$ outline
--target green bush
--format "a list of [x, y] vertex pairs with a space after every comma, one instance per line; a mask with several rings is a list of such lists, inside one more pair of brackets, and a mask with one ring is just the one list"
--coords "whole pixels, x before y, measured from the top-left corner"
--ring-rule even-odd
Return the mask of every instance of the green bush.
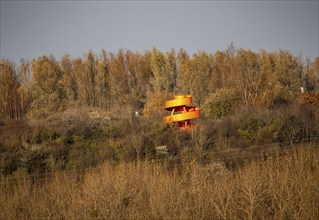
[[262, 115], [258, 115], [258, 113], [248, 112], [241, 115], [238, 124], [238, 130], [239, 132], [242, 136], [245, 142], [249, 144], [254, 144], [258, 143], [258, 137], [260, 132], [266, 125], [265, 121]]
[[223, 89], [219, 89], [215, 92], [210, 95], [205, 102], [202, 108], [202, 111], [205, 116], [209, 118], [218, 119], [228, 116], [234, 109], [234, 108], [237, 104], [238, 100], [238, 96], [235, 89], [229, 88], [221, 88]]

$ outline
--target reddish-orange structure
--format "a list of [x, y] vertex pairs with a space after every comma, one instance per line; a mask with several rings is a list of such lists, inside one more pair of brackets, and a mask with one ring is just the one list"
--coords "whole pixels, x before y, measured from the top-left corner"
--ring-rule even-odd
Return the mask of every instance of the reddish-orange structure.
[[200, 109], [191, 105], [192, 103], [192, 96], [188, 95], [177, 95], [176, 97], [175, 95], [173, 100], [165, 101], [164, 106], [166, 110], [171, 111], [171, 115], [167, 116], [163, 118], [164, 123], [169, 123], [178, 122], [178, 124], [179, 128], [184, 129], [197, 126], [197, 124], [192, 124], [190, 123], [190, 119], [199, 118], [200, 116]]

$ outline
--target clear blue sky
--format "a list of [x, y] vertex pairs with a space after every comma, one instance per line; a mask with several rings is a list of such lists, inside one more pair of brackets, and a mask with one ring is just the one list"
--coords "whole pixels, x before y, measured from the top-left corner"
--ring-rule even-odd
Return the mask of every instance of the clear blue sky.
[[295, 55], [301, 52], [304, 58], [308, 57], [313, 58], [319, 56], [319, 14], [319, 1], [245, 1], [90, 1], [1, 1], [0, 59], [10, 59], [18, 64], [21, 58], [31, 60], [40, 56], [53, 54], [59, 60], [66, 52], [74, 57], [83, 56], [90, 49], [98, 53], [103, 49], [109, 52], [116, 52], [121, 48], [142, 52], [156, 47], [162, 51], [183, 48], [191, 55], [200, 50], [214, 53], [218, 50], [225, 50], [232, 41], [237, 48], [244, 48], [258, 51], [262, 48], [269, 52], [281, 49], [287, 49]]

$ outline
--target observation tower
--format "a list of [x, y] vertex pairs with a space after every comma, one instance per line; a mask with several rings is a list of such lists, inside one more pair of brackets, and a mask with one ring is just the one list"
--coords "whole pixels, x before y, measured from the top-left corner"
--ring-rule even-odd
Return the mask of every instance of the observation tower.
[[199, 118], [200, 116], [200, 109], [197, 107], [192, 106], [192, 96], [188, 95], [176, 95], [173, 100], [165, 101], [164, 105], [165, 109], [171, 112], [172, 113], [168, 116], [164, 117], [163, 118], [164, 123], [171, 123], [176, 122], [178, 123], [178, 127], [182, 129], [185, 129], [199, 126], [196, 124], [191, 124], [190, 120], [192, 119]]

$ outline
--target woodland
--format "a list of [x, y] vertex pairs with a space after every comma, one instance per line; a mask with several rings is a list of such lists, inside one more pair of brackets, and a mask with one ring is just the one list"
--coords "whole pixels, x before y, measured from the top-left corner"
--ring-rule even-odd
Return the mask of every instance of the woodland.
[[[307, 60], [301, 55], [296, 56], [286, 50], [268, 52], [262, 49], [256, 53], [248, 49], [236, 48], [231, 44], [226, 50], [212, 53], [199, 51], [190, 56], [185, 49], [163, 52], [155, 48], [140, 53], [121, 48], [117, 53], [101, 50], [100, 54], [89, 51], [82, 57], [73, 57], [67, 53], [58, 60], [52, 55], [44, 55], [31, 61], [21, 60], [18, 65], [9, 60], [0, 60], [0, 205], [3, 209], [0, 215], [3, 219], [38, 218], [167, 219], [235, 219], [319, 219], [319, 193], [318, 189], [319, 181], [319, 57]], [[200, 108], [201, 117], [195, 120], [199, 127], [181, 132], [175, 124], [164, 124], [161, 119], [170, 113], [164, 110], [164, 102], [179, 94], [192, 95], [194, 105]]]

